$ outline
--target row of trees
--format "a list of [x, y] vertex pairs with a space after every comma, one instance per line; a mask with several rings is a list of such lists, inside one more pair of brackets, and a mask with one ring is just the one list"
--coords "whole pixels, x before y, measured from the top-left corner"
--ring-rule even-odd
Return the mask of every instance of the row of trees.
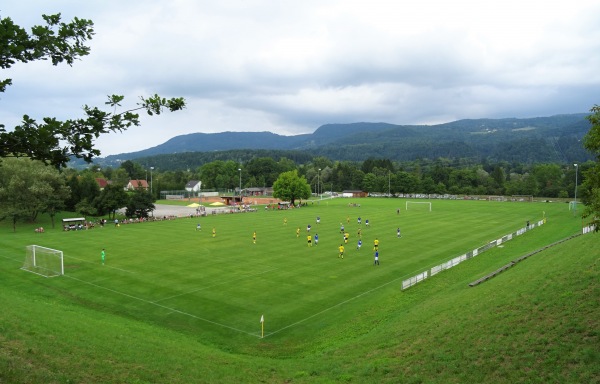
[[[192, 171], [154, 171], [154, 182], [159, 189], [182, 189], [188, 180], [201, 180], [203, 190], [233, 190], [238, 188], [241, 179], [242, 188], [255, 187], [271, 187], [283, 172], [297, 170], [299, 175], [305, 177], [313, 193], [321, 193], [325, 191], [360, 190], [371, 192], [396, 194], [401, 193], [425, 193], [479, 195], [530, 195], [554, 198], [574, 198], [576, 178], [579, 185], [584, 181], [587, 170], [593, 167], [593, 162], [567, 166], [556, 164], [541, 164], [531, 165], [502, 163], [494, 164], [467, 164], [447, 159], [439, 159], [435, 161], [417, 161], [397, 164], [385, 159], [370, 159], [363, 162], [335, 162], [323, 157], [318, 157], [306, 164], [298, 165], [288, 159], [274, 160], [270, 158], [255, 158], [242, 165], [234, 161], [212, 161]], [[146, 172], [140, 171], [142, 178]]]
[[0, 165], [0, 219], [10, 220], [14, 231], [18, 222], [35, 222], [39, 214], [44, 213], [50, 216], [53, 228], [55, 215], [62, 211], [78, 212], [86, 216], [106, 216], [114, 218], [116, 210], [126, 207], [126, 217], [146, 217], [154, 208], [154, 200], [148, 191], [141, 189], [126, 192], [122, 184], [112, 184], [101, 190], [92, 172], [85, 172], [81, 175], [72, 172], [60, 172], [55, 168], [46, 166], [42, 161], [35, 161], [25, 158], [5, 158]]
[[[324, 157], [319, 157], [306, 164], [298, 165], [288, 159], [257, 158], [242, 164], [232, 161], [215, 161], [199, 167], [194, 171], [162, 171], [155, 169], [150, 174], [148, 169], [132, 161], [126, 161], [117, 169], [92, 166], [84, 170], [66, 169], [61, 172], [40, 162], [27, 159], [4, 159], [0, 168], [0, 218], [10, 219], [14, 227], [18, 221], [35, 221], [39, 213], [46, 213], [53, 217], [62, 210], [77, 212], [85, 216], [114, 218], [116, 211], [125, 207], [126, 217], [147, 217], [154, 208], [154, 201], [159, 198], [161, 190], [182, 190], [187, 182], [192, 179], [203, 180], [203, 190], [233, 190], [239, 187], [241, 181], [242, 188], [253, 187], [274, 187], [274, 196], [293, 201], [328, 191], [359, 190], [375, 193], [424, 193], [480, 195], [528, 195], [564, 198], [574, 198], [576, 180], [579, 185], [580, 197], [586, 199], [594, 192], [587, 186], [590, 176], [593, 182], [598, 182], [597, 165], [591, 162], [568, 167], [552, 164], [527, 165], [491, 164], [472, 165], [441, 159], [434, 162], [413, 162], [399, 165], [385, 159], [370, 159], [362, 163], [346, 162], [334, 162]], [[126, 192], [124, 188], [130, 179], [148, 179], [148, 175], [154, 178], [153, 194], [143, 188]], [[101, 190], [97, 179], [111, 180], [109, 184]]]

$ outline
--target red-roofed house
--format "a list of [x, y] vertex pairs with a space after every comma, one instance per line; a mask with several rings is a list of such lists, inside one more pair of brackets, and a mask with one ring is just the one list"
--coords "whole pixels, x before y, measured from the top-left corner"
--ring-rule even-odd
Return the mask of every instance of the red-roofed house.
[[149, 186], [147, 181], [142, 179], [143, 180], [130, 180], [125, 188], [126, 190], [143, 189], [148, 190]]
[[102, 178], [97, 178], [95, 179], [100, 189], [101, 190], [102, 190], [107, 187], [109, 183], [106, 179]]

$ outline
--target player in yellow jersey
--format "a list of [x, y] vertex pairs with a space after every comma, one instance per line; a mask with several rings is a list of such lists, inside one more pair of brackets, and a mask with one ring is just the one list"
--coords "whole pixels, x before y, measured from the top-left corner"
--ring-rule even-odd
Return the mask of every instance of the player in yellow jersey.
[[343, 259], [344, 257], [344, 248], [343, 244], [340, 244], [339, 249], [338, 247], [339, 251], [339, 256], [337, 257]]
[[256, 244], [256, 233], [254, 230], [253, 235], [253, 243]]
[[379, 242], [380, 241], [376, 238], [374, 241], [374, 246], [373, 250], [376, 251], [378, 250]]
[[300, 234], [300, 227], [298, 227], [296, 231], [296, 234], [298, 238]]
[[312, 247], [312, 239], [311, 235], [308, 235], [307, 237], [308, 247]]
[[213, 226], [212, 232], [212, 236], [213, 238], [216, 237], [216, 230]]

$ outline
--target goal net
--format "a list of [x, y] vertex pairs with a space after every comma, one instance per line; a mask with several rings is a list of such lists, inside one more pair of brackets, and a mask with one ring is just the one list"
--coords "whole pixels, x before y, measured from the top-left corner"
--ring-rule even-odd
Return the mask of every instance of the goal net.
[[37, 245], [26, 246], [26, 257], [22, 269], [42, 276], [49, 277], [59, 276], [64, 274], [63, 252], [61, 251]]
[[418, 209], [421, 210], [426, 210], [431, 211], [432, 207], [431, 202], [421, 202], [407, 201], [406, 204], [406, 210], [408, 211], [409, 209], [414, 210]]

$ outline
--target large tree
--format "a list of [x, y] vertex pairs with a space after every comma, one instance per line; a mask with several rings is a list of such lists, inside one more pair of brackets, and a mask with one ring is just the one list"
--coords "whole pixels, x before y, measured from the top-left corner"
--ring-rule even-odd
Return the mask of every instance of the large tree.
[[591, 110], [592, 114], [588, 116], [591, 126], [590, 130], [584, 138], [584, 147], [593, 153], [596, 157], [596, 161], [595, 165], [584, 172], [585, 180], [583, 184], [584, 193], [583, 198], [585, 204], [586, 204], [583, 215], [585, 217], [590, 217], [592, 222], [595, 226], [596, 231], [600, 231], [600, 105], [595, 105]]
[[117, 184], [109, 184], [103, 189], [98, 197], [94, 200], [93, 204], [96, 209], [98, 214], [101, 216], [107, 214], [114, 219], [117, 210], [126, 206], [129, 201], [129, 197], [123, 187]]
[[20, 221], [34, 222], [40, 212], [47, 212], [51, 216], [54, 226], [54, 215], [64, 207], [64, 202], [71, 191], [65, 184], [64, 178], [56, 169], [49, 167], [38, 161], [30, 161], [26, 159], [5, 159], [0, 168], [0, 219], [10, 219], [14, 230], [16, 230], [16, 224]]
[[291, 202], [293, 205], [297, 199], [308, 199], [311, 195], [311, 188], [304, 176], [300, 177], [297, 170], [281, 173], [279, 177], [275, 182], [273, 186], [273, 196], [280, 199]]
[[154, 200], [152, 196], [149, 191], [139, 188], [131, 192], [126, 208], [126, 216], [132, 218], [132, 217], [143, 218], [148, 218], [149, 214], [155, 209]]
[[[7, 131], [4, 125], [0, 123], [0, 158], [13, 157], [26, 157], [59, 167], [64, 167], [73, 156], [91, 162], [93, 158], [100, 155], [100, 151], [94, 147], [94, 142], [101, 134], [123, 131], [130, 127], [140, 125], [139, 116], [135, 111], [144, 110], [150, 115], [159, 114], [166, 110], [175, 111], [185, 108], [185, 102], [183, 98], [166, 99], [156, 95], [146, 98], [142, 97], [136, 107], [117, 113], [114, 108], [120, 107], [124, 97], [120, 95], [111, 95], [105, 104], [111, 111], [104, 111], [98, 108], [85, 105], [83, 109], [83, 117], [61, 121], [51, 117], [46, 117], [39, 122], [27, 115], [23, 116], [22, 122], [11, 131]], [[31, 27], [31, 34], [8, 18], [0, 18], [0, 69], [10, 69], [16, 62], [25, 63], [41, 60], [50, 60], [54, 66], [64, 62], [71, 66], [78, 59], [90, 53], [90, 48], [85, 44], [94, 36], [93, 24], [91, 20], [75, 18], [69, 23], [61, 22], [61, 15], [42, 15], [45, 25]], [[12, 79], [0, 79], [0, 94], [12, 83]]]

